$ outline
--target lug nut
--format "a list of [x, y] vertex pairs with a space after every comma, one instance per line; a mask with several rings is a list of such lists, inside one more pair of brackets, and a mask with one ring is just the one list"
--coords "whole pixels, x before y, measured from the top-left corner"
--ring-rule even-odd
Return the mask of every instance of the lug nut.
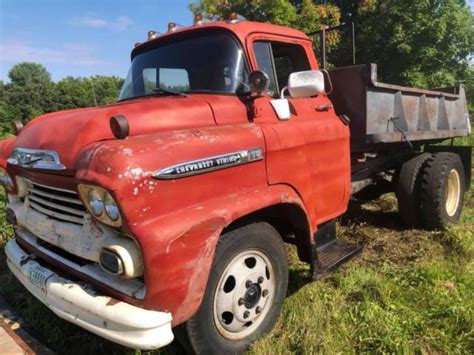
[[260, 284], [264, 282], [264, 279], [261, 275], [258, 279], [258, 283]]
[[256, 314], [258, 314], [262, 312], [262, 308], [259, 306], [257, 306], [256, 309]]
[[243, 305], [245, 302], [244, 298], [239, 298], [238, 303], [239, 306]]
[[262, 295], [264, 297], [266, 297], [268, 294], [268, 290], [264, 289], [266, 290], [263, 290]]
[[252, 285], [253, 284], [252, 281], [248, 280], [247, 279], [245, 286], [246, 284], [246, 288], [250, 288]]
[[250, 313], [249, 311], [245, 311], [243, 315], [243, 316], [245, 319], [249, 317]]

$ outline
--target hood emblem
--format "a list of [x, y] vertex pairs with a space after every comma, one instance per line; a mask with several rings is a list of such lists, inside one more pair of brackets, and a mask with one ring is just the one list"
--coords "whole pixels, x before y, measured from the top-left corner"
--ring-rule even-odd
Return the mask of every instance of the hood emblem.
[[8, 163], [16, 166], [30, 168], [34, 169], [53, 170], [65, 170], [66, 168], [60, 161], [59, 156], [57, 152], [52, 150], [26, 149], [28, 148], [14, 148], [11, 153], [9, 158], [7, 160]]
[[204, 158], [200, 159], [183, 162], [163, 168], [154, 172], [153, 177], [157, 179], [173, 179], [195, 175], [226, 168], [233, 166], [244, 164], [263, 159], [262, 148], [253, 148], [251, 149], [243, 150]]

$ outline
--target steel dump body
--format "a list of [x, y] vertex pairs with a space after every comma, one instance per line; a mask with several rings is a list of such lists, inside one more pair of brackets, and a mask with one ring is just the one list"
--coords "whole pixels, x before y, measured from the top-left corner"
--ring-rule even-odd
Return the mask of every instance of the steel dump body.
[[[377, 82], [377, 66], [373, 64], [366, 64], [329, 70], [329, 79], [326, 84], [329, 96], [335, 107], [337, 114], [346, 115], [350, 118], [351, 146], [351, 152], [356, 153], [372, 151], [381, 148], [386, 149], [397, 143], [409, 141], [416, 144], [468, 135], [470, 131], [470, 126], [464, 89], [462, 85], [451, 88], [430, 90], [411, 88]], [[391, 143], [389, 147], [385, 143]]]

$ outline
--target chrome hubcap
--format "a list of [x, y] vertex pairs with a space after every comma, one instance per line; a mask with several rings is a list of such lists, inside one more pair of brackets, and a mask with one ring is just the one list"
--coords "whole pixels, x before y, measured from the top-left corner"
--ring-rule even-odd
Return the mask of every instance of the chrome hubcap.
[[459, 173], [454, 168], [449, 172], [445, 188], [445, 206], [448, 216], [453, 216], [456, 212], [459, 206], [460, 196], [461, 191], [460, 186], [460, 180]]
[[219, 281], [218, 286], [214, 298], [214, 321], [217, 328], [221, 335], [228, 339], [235, 340], [241, 339], [251, 334], [262, 322], [271, 307], [275, 291], [275, 276], [273, 267], [269, 259], [262, 251], [255, 249], [251, 249], [242, 252], [232, 259]]

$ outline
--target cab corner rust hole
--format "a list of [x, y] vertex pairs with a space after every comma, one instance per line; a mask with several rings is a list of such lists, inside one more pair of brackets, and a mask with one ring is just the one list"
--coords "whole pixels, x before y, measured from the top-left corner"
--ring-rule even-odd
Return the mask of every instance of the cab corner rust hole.
[[225, 311], [227, 312], [222, 313], [221, 317], [222, 317], [223, 322], [226, 324], [231, 324], [234, 318], [234, 316], [231, 312]]
[[253, 257], [248, 257], [250, 258], [246, 258], [244, 262], [245, 262], [246, 266], [251, 269], [253, 269], [255, 267], [256, 263], [256, 259]]
[[235, 288], [236, 282], [235, 277], [231, 275], [227, 278], [227, 279], [224, 285], [223, 289], [225, 293], [229, 293], [230, 292]]

